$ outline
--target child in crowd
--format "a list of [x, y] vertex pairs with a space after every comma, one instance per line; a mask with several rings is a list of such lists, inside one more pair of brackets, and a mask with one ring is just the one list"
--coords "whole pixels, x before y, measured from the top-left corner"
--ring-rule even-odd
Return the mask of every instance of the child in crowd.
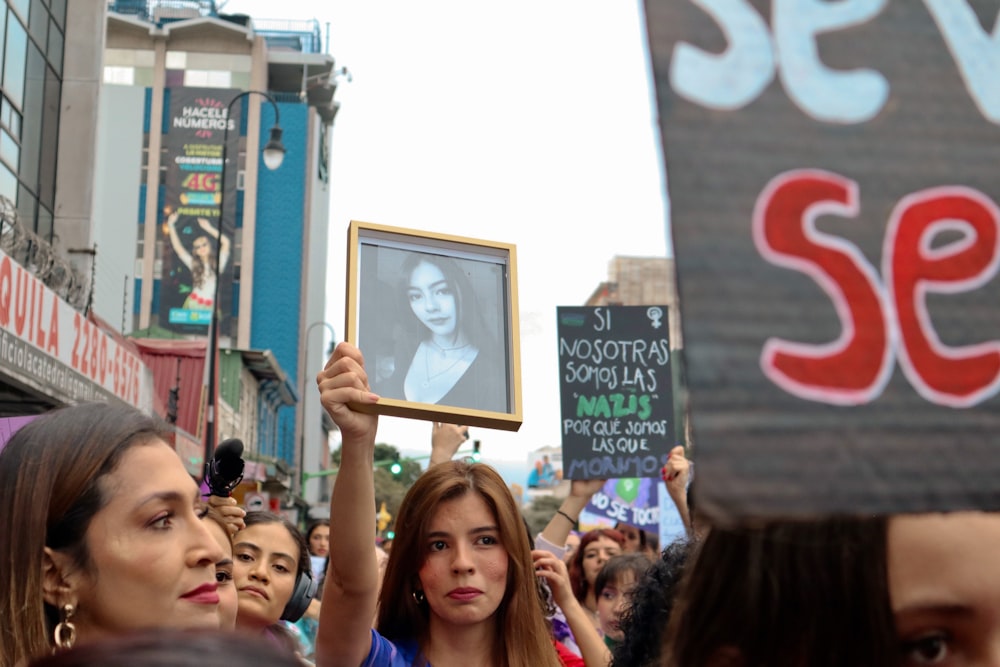
[[606, 645], [613, 651], [616, 646], [624, 637], [620, 622], [622, 613], [629, 605], [632, 593], [638, 583], [653, 563], [645, 554], [637, 552], [618, 555], [608, 560], [598, 574], [595, 583], [595, 594], [597, 601], [597, 614]]

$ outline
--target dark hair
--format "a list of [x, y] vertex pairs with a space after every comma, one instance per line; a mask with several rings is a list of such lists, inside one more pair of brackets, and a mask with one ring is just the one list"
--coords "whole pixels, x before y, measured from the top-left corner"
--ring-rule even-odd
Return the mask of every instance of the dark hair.
[[408, 338], [415, 343], [426, 338], [428, 334], [426, 327], [414, 314], [408, 298], [411, 273], [422, 263], [427, 263], [439, 269], [455, 293], [457, 325], [479, 349], [492, 347], [494, 342], [485, 321], [470, 278], [453, 259], [441, 255], [414, 252], [409, 254], [402, 263], [397, 293], [400, 300], [399, 307], [401, 313], [408, 313], [402, 319]]
[[619, 624], [624, 636], [613, 648], [612, 667], [642, 666], [651, 665], [659, 658], [662, 641], [673, 604], [678, 584], [681, 578], [690, 548], [690, 542], [682, 539], [669, 544], [662, 554], [646, 571], [633, 590], [630, 603], [621, 616]]
[[644, 553], [636, 552], [622, 554], [611, 558], [603, 566], [595, 579], [594, 590], [595, 596], [600, 596], [602, 591], [607, 585], [620, 581], [622, 574], [628, 572], [632, 574], [637, 583], [653, 563]]
[[166, 439], [170, 427], [164, 422], [123, 404], [87, 403], [50, 412], [17, 430], [0, 454], [0, 561], [5, 563], [0, 614], [6, 621], [0, 624], [0, 664], [11, 665], [48, 652], [50, 635], [57, 618], [57, 611], [42, 599], [42, 555], [45, 547], [68, 554], [75, 567], [88, 568], [90, 558], [84, 539], [93, 518], [109, 501], [101, 479], [115, 470], [126, 451], [133, 446]]
[[575, 596], [581, 603], [585, 601], [589, 590], [589, 584], [586, 580], [582, 566], [585, 548], [591, 543], [603, 537], [614, 540], [620, 547], [624, 547], [624, 536], [618, 530], [607, 528], [593, 529], [581, 536], [580, 544], [574, 553], [568, 569], [571, 586]]
[[654, 554], [659, 552], [659, 536], [655, 533], [645, 530], [633, 525], [618, 520], [615, 525], [615, 529], [620, 530], [622, 526], [627, 526], [636, 530], [638, 534], [638, 538], [640, 550], [646, 550]]
[[501, 665], [513, 667], [558, 666], [558, 661], [538, 596], [535, 573], [529, 545], [529, 535], [517, 505], [501, 476], [486, 464], [449, 461], [431, 467], [418, 478], [404, 498], [396, 517], [396, 533], [386, 569], [379, 599], [377, 626], [380, 633], [391, 641], [417, 640], [422, 648], [428, 639], [429, 627], [427, 606], [419, 604], [412, 595], [419, 583], [418, 573], [427, 556], [426, 536], [431, 522], [441, 504], [473, 493], [484, 502], [496, 519], [500, 541], [508, 554], [507, 583], [504, 598], [494, 614], [497, 646], [493, 647], [499, 656]]
[[310, 543], [313, 532], [318, 528], [322, 526], [330, 527], [330, 521], [326, 519], [320, 519], [312, 522], [308, 527], [305, 534], [305, 539], [307, 546]]
[[183, 630], [155, 630], [99, 640], [80, 645], [66, 651], [31, 662], [29, 667], [132, 667], [136, 665], [147, 667], [230, 667], [235, 664], [244, 667], [301, 667], [302, 663], [292, 652], [280, 649], [277, 645], [261, 637], [227, 631]]
[[246, 527], [276, 523], [282, 525], [287, 531], [299, 549], [299, 553], [297, 565], [297, 575], [304, 573], [311, 573], [311, 562], [306, 541], [301, 531], [288, 519], [283, 515], [268, 511], [253, 511], [247, 513], [244, 519]]
[[886, 518], [830, 518], [808, 522], [776, 521], [761, 526], [731, 529], [714, 527], [698, 548], [684, 575], [671, 617], [663, 650], [668, 667], [702, 667], [726, 651], [739, 655], [742, 667], [884, 667], [899, 662], [887, 582]]

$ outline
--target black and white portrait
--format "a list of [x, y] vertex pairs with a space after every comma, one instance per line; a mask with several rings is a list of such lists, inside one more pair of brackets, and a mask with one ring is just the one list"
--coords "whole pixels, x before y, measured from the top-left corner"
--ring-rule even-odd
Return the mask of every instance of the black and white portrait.
[[413, 402], [505, 413], [510, 411], [509, 341], [502, 316], [506, 309], [506, 265], [489, 256], [408, 248], [403, 244], [370, 244], [361, 242], [360, 253], [359, 347], [365, 355], [371, 388], [382, 397]]

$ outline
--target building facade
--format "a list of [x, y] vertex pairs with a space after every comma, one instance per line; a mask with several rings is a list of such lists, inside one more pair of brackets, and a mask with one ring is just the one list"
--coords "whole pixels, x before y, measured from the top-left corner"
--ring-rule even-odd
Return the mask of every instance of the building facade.
[[102, 56], [101, 49], [106, 3], [102, 0], [5, 0], [0, 3], [0, 259], [0, 417], [41, 413], [56, 407], [86, 401], [122, 401], [150, 411], [154, 406], [151, 376], [134, 347], [116, 329], [97, 316], [92, 309], [94, 261], [91, 174], [96, 143], [96, 105]]
[[[313, 326], [324, 321], [329, 189], [328, 160], [337, 78], [333, 58], [324, 52], [316, 22], [261, 21], [218, 13], [214, 2], [110, 2], [106, 20], [98, 119], [94, 199], [99, 202], [94, 217], [106, 221], [96, 233], [98, 247], [108, 247], [109, 255], [98, 273], [94, 310], [122, 317], [126, 330], [138, 336], [206, 340], [213, 307], [218, 309], [220, 338], [218, 440], [241, 436], [252, 455], [281, 464], [295, 482], [301, 470], [318, 469], [327, 450], [323, 423], [310, 378], [324, 364], [326, 331]], [[269, 170], [262, 154], [278, 125], [285, 151], [280, 167]], [[241, 397], [247, 381], [260, 386], [254, 411]], [[320, 501], [320, 484], [315, 481], [305, 495], [308, 502]]]

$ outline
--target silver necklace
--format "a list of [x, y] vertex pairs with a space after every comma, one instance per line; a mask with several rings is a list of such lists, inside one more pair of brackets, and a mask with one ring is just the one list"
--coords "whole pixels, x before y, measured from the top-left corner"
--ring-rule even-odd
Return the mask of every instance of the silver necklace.
[[[432, 375], [430, 372], [429, 354], [426, 347], [424, 350], [425, 372], [425, 380], [421, 383], [424, 388], [429, 387], [432, 381], [450, 371], [466, 358], [467, 354], [463, 354], [459, 356], [450, 364], [442, 370]], [[456, 349], [468, 348], [472, 344], [468, 343], [467, 344]], [[437, 347], [439, 346], [430, 341]]]
[[445, 348], [438, 345], [432, 338], [427, 340], [438, 350], [443, 354], [452, 351], [461, 350], [468, 347], [472, 344], [468, 342], [463, 345], [452, 347]]

